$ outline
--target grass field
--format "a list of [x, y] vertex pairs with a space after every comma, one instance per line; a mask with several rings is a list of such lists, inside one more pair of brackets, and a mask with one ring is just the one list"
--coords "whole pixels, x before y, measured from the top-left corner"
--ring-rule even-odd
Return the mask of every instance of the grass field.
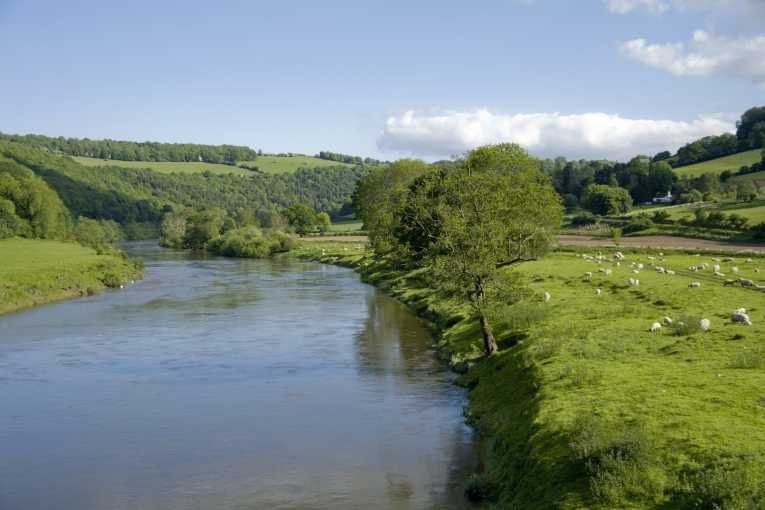
[[363, 225], [363, 222], [358, 220], [340, 220], [342, 221], [333, 222], [330, 231], [333, 232], [351, 232], [360, 231]]
[[333, 166], [341, 166], [352, 167], [348, 164], [321, 159], [309, 156], [265, 156], [259, 156], [256, 161], [242, 163], [256, 166], [263, 172], [275, 174], [293, 172], [300, 168], [311, 168]]
[[[78, 162], [87, 166], [116, 166], [126, 168], [147, 168], [166, 173], [192, 173], [209, 171], [218, 174], [229, 174], [252, 175], [252, 171], [235, 166], [198, 162], [159, 162], [137, 161], [106, 160], [85, 157], [72, 157]], [[293, 172], [300, 168], [311, 168], [333, 166], [342, 166], [351, 167], [352, 165], [306, 156], [262, 156], [255, 161], [241, 162], [253, 166], [257, 166], [261, 172], [276, 174]]]
[[230, 174], [251, 175], [253, 171], [227, 165], [197, 162], [159, 162], [137, 161], [105, 160], [93, 158], [81, 157], [73, 157], [74, 160], [86, 166], [96, 167], [99, 166], [115, 166], [125, 168], [146, 168], [165, 173], [194, 173], [207, 171], [218, 174]]
[[697, 176], [706, 173], [711, 173], [718, 174], [726, 170], [736, 171], [742, 166], [749, 166], [762, 160], [762, 149], [756, 149], [695, 164], [676, 168], [675, 171], [680, 176]]
[[[486, 471], [470, 482], [473, 488], [494, 497], [499, 508], [761, 508], [765, 503], [765, 302], [762, 292], [722, 284], [725, 278], [712, 275], [712, 264], [721, 264], [723, 274], [765, 282], [755, 267], [765, 269], [765, 259], [722, 261], [710, 254], [629, 252], [618, 267], [608, 250], [601, 264], [583, 258], [580, 252], [558, 252], [542, 260], [521, 265], [515, 270], [532, 294], [516, 304], [499, 308], [493, 315], [501, 351], [489, 360], [479, 360], [480, 332], [463, 304], [440, 297], [432, 289], [425, 269], [404, 273], [366, 255], [350, 243], [305, 243], [298, 254], [355, 267], [367, 281], [376, 283], [436, 322], [442, 330], [438, 348], [456, 364], [475, 364], [461, 380], [471, 390], [467, 419], [482, 432]], [[731, 323], [732, 310], [746, 307], [754, 325], [747, 326]], [[687, 325], [648, 332], [651, 325], [666, 316]], [[661, 274], [650, 267], [654, 264], [676, 271], [676, 275]], [[702, 317], [712, 321], [708, 332], [697, 328]], [[709, 270], [690, 272], [688, 266], [709, 263]], [[642, 263], [646, 267], [635, 274], [630, 263]], [[629, 286], [628, 278], [639, 278], [640, 286]], [[552, 296], [547, 304], [540, 297], [545, 291]], [[690, 282], [700, 282], [700, 288], [689, 288]], [[597, 271], [608, 268], [610, 275]]]
[[138, 276], [140, 272], [136, 265], [116, 255], [99, 255], [93, 249], [84, 247], [77, 244], [46, 240], [6, 239], [0, 241], [0, 314], [31, 306], [69, 297], [90, 294], [99, 291], [108, 286], [117, 286]]

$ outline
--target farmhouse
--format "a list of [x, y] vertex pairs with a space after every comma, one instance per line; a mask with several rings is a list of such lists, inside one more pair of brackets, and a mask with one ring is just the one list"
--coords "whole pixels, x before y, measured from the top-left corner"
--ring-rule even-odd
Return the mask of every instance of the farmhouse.
[[673, 197], [671, 191], [667, 191], [665, 195], [659, 194], [658, 194], [652, 199], [652, 203], [656, 204], [661, 203], [672, 203], [673, 201]]

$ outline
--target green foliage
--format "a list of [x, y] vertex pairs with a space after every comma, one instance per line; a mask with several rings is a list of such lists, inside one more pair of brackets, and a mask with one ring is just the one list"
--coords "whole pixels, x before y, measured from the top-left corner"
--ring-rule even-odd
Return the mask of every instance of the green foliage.
[[632, 199], [628, 191], [617, 186], [613, 186], [592, 184], [586, 188], [583, 196], [582, 205], [594, 214], [605, 215], [611, 215], [622, 214], [628, 212], [632, 205]]
[[629, 223], [623, 227], [623, 232], [629, 234], [645, 230], [652, 227], [654, 223], [646, 214], [640, 214], [633, 217]]
[[62, 154], [74, 156], [83, 156], [107, 160], [142, 161], [204, 162], [234, 164], [238, 161], [257, 159], [257, 152], [247, 147], [227, 145], [216, 146], [192, 144], [175, 144], [152, 142], [136, 142], [107, 140], [96, 140], [56, 137], [56, 138], [39, 135], [14, 135], [0, 134], [0, 141], [7, 141], [21, 143], [56, 154]]
[[366, 171], [361, 168], [349, 168], [345, 166], [298, 170], [292, 173], [273, 175], [254, 173], [244, 177], [232, 174], [164, 174], [148, 170], [113, 167], [85, 167], [66, 157], [58, 157], [24, 145], [0, 142], [0, 155], [33, 172], [44, 179], [58, 194], [66, 206], [74, 215], [98, 219], [111, 219], [122, 225], [147, 222], [159, 225], [167, 210], [181, 210], [187, 207], [219, 207], [233, 214], [240, 208], [251, 208], [266, 215], [297, 203], [304, 203], [315, 209], [335, 213], [340, 212], [349, 201], [356, 182]]
[[82, 245], [98, 249], [102, 249], [124, 239], [124, 234], [119, 224], [111, 220], [95, 220], [83, 217], [79, 217], [73, 230], [73, 238]]
[[295, 204], [283, 210], [282, 214], [289, 224], [297, 233], [302, 235], [314, 229], [318, 223], [317, 213], [309, 206], [305, 204]]
[[263, 231], [254, 226], [249, 226], [225, 232], [223, 235], [209, 242], [207, 246], [208, 251], [215, 254], [232, 257], [253, 258], [264, 258], [274, 254], [291, 250], [295, 244], [294, 236], [278, 231]]
[[706, 173], [719, 174], [726, 170], [736, 171], [741, 167], [745, 165], [751, 165], [760, 161], [760, 150], [748, 150], [750, 151], [739, 152], [732, 155], [709, 160], [699, 163], [686, 166], [676, 167], [675, 171], [678, 176], [697, 176]]
[[55, 239], [62, 239], [68, 236], [70, 224], [70, 214], [56, 193], [41, 179], [28, 169], [7, 158], [0, 155], [0, 238], [16, 236]]
[[332, 225], [331, 219], [329, 215], [325, 212], [319, 212], [316, 216], [317, 227], [321, 233], [325, 233], [331, 229]]

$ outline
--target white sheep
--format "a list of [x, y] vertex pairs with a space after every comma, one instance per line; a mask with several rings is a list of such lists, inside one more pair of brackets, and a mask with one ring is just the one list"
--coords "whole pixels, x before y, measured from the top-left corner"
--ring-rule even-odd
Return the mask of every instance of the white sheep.
[[664, 324], [668, 326], [670, 326], [673, 324], [673, 320], [670, 317], [666, 316], [663, 319]]
[[713, 272], [718, 273], [716, 272], [720, 272], [721, 268], [719, 264], [716, 264], [712, 266]]
[[751, 258], [747, 258], [745, 262], [748, 263], [752, 263], [752, 259]]
[[655, 332], [661, 329], [662, 327], [660, 323], [656, 322], [654, 322], [651, 326], [649, 331], [651, 332]]
[[639, 286], [639, 281], [638, 279], [630, 278], [628, 281], [628, 282], [630, 286]]
[[699, 282], [692, 282], [687, 286], [690, 288], [699, 288], [701, 287], [701, 283]]
[[732, 268], [731, 266], [731, 272], [736, 273], [738, 273], [739, 269], [737, 266], [733, 266]]
[[589, 271], [584, 273], [584, 277], [589, 280], [590, 279], [592, 278], [593, 274], [593, 273]]
[[598, 288], [596, 288], [595, 291], [596, 296], [600, 296], [602, 293], [602, 289]]
[[639, 274], [640, 272], [639, 270], [635, 269], [632, 272], [635, 274]]
[[752, 323], [748, 315], [744, 312], [741, 311], [745, 309], [739, 309], [734, 311], [731, 317], [731, 321], [735, 323], [740, 323], [747, 326], [751, 326]]
[[618, 260], [623, 260], [624, 258], [624, 256], [622, 252], [618, 251], [614, 253], [614, 258]]
[[702, 331], [706, 331], [710, 329], [711, 323], [709, 319], [703, 318], [699, 321], [699, 327]]
[[725, 277], [725, 274], [721, 272], [717, 271], [716, 270], [713, 274], [716, 276], [721, 277]]
[[544, 292], [543, 296], [544, 302], [549, 302], [551, 298], [551, 296], [549, 292]]
[[667, 270], [664, 272], [668, 275], [674, 275], [677, 273], [673, 270]]

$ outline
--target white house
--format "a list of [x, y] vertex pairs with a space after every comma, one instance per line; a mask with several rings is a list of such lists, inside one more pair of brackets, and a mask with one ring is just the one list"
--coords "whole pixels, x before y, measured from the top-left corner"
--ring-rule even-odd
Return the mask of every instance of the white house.
[[665, 195], [659, 194], [655, 196], [652, 200], [652, 203], [656, 204], [663, 203], [672, 203], [673, 201], [673, 197], [671, 191], [667, 191]]

